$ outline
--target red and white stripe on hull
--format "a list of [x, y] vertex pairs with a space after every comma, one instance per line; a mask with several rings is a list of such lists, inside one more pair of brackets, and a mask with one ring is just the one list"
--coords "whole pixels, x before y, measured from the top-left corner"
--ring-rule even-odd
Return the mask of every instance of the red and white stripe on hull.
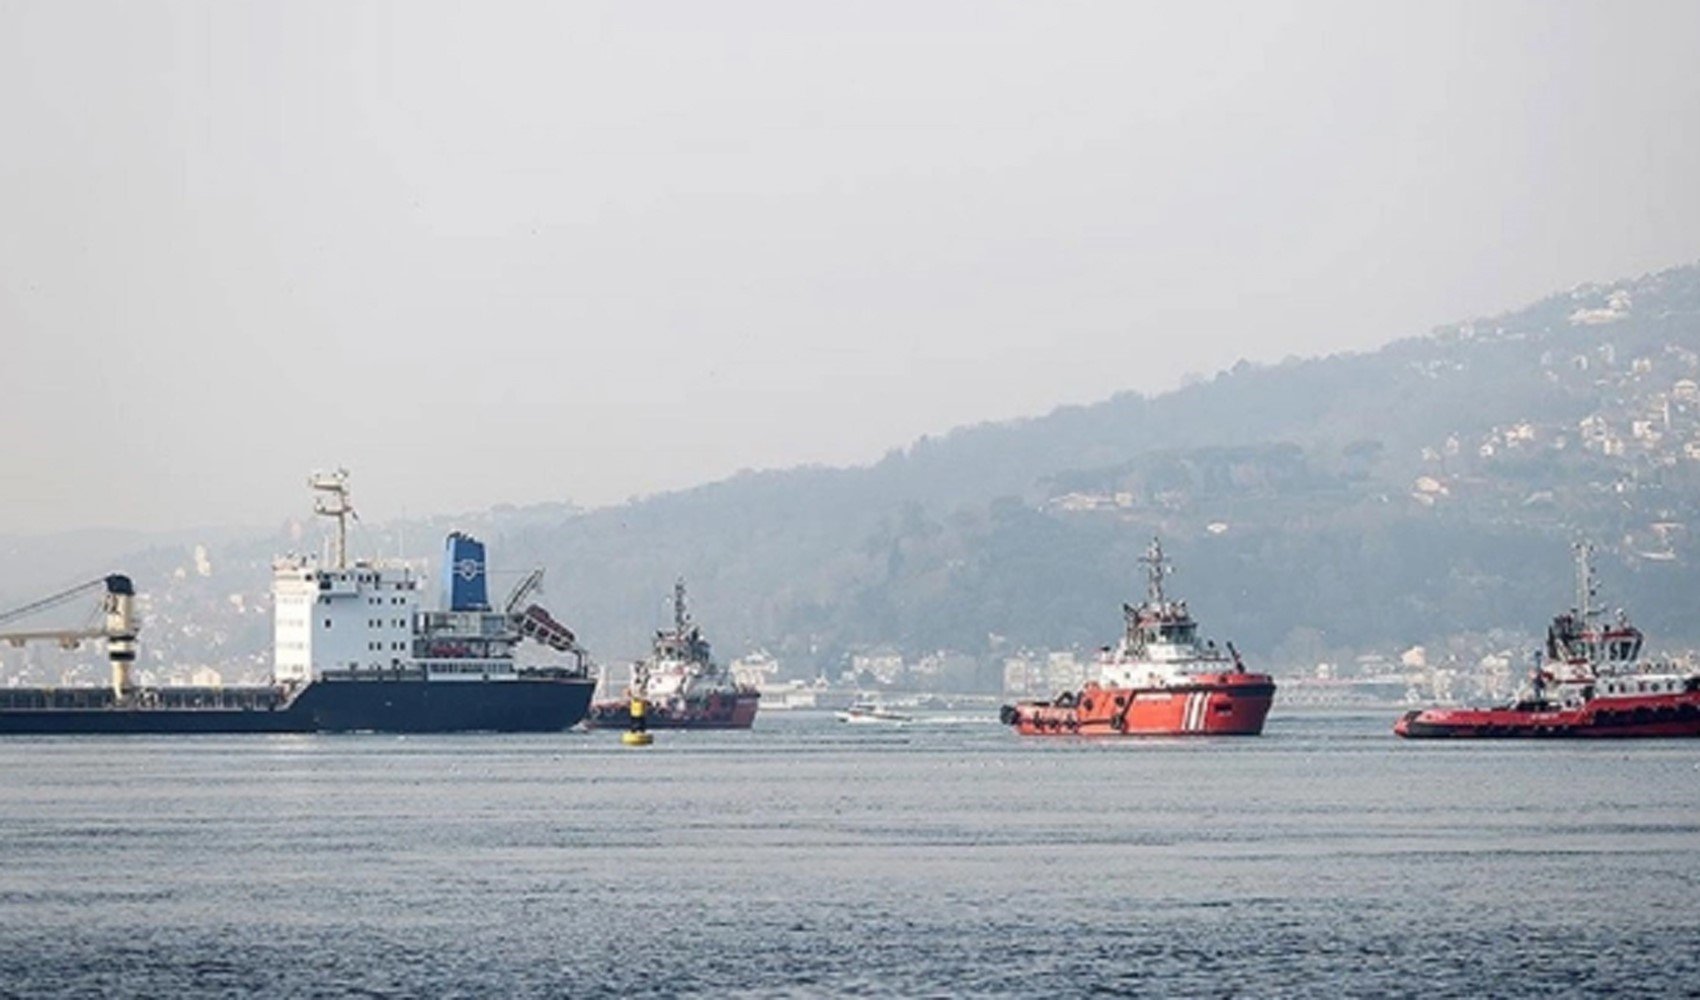
[[1065, 696], [1054, 702], [1027, 703], [1006, 707], [1003, 719], [1023, 735], [1106, 736], [1259, 735], [1273, 700], [1275, 685], [1268, 675], [1235, 672], [1211, 675], [1198, 675], [1169, 687], [1139, 688], [1104, 687], [1092, 682], [1077, 694]]
[[1183, 731], [1191, 733], [1204, 731], [1207, 720], [1207, 712], [1210, 706], [1210, 694], [1201, 690], [1187, 694], [1186, 699], [1186, 706], [1183, 718]]

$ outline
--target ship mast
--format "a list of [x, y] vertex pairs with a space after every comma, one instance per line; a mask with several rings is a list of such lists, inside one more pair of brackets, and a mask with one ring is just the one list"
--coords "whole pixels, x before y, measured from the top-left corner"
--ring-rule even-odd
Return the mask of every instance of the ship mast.
[[316, 473], [309, 477], [309, 485], [312, 490], [327, 495], [315, 498], [314, 511], [316, 515], [335, 518], [337, 522], [336, 541], [334, 553], [336, 569], [347, 569], [347, 520], [351, 517], [358, 517], [351, 505], [347, 483], [348, 471], [340, 468], [331, 474]]
[[1578, 541], [1572, 546], [1576, 554], [1577, 612], [1584, 628], [1600, 610], [1594, 606], [1594, 601], [1598, 594], [1597, 583], [1592, 558], [1594, 547], [1586, 541]]
[[689, 615], [687, 609], [685, 583], [682, 576], [676, 579], [673, 597], [675, 633], [682, 636], [689, 622]]
[[1173, 569], [1164, 556], [1159, 539], [1154, 537], [1146, 553], [1137, 560], [1147, 566], [1147, 602], [1153, 605], [1161, 605], [1166, 601], [1162, 582], [1165, 576], [1172, 574]]

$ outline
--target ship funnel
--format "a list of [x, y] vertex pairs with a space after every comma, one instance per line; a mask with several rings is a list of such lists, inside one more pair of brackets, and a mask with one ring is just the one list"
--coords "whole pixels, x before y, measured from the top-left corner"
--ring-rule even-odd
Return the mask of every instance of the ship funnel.
[[483, 543], [461, 532], [454, 532], [447, 537], [443, 571], [443, 606], [450, 611], [489, 611], [485, 550]]
[[130, 577], [113, 573], [105, 578], [105, 595], [102, 609], [105, 615], [105, 635], [112, 676], [114, 696], [122, 704], [133, 690], [132, 666], [136, 656], [136, 624], [134, 614], [134, 588]]

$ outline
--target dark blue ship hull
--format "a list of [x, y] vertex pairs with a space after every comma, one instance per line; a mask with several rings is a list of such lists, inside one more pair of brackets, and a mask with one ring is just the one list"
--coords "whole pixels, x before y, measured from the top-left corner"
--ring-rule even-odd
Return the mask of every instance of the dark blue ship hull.
[[301, 692], [289, 709], [311, 720], [311, 732], [371, 731], [420, 733], [466, 731], [524, 732], [556, 732], [570, 727], [585, 719], [596, 682], [582, 676], [487, 680], [428, 681], [416, 680], [319, 680]]
[[431, 680], [413, 671], [323, 678], [295, 691], [272, 687], [230, 688], [172, 688], [144, 690], [122, 704], [107, 688], [0, 689], [0, 734], [179, 733], [292, 733], [337, 732], [436, 733], [464, 731], [517, 732], [557, 732], [575, 725], [585, 717], [595, 685], [593, 680], [561, 672], [539, 671], [515, 679]]

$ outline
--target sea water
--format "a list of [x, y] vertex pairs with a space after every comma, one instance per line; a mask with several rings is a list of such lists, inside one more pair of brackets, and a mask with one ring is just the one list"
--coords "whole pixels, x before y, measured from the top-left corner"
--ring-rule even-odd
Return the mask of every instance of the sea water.
[[615, 733], [432, 736], [60, 737], [0, 739], [0, 995], [400, 997], [738, 995], [1540, 996], [1570, 994], [1700, 995], [1700, 741], [1443, 743], [1398, 741], [1389, 731], [1395, 713], [1287, 713], [1278, 704], [1263, 738], [1151, 740], [1026, 739], [976, 716], [923, 718], [904, 726], [843, 726], [826, 714], [768, 713], [747, 733], [658, 732], [653, 748], [622, 748]]

